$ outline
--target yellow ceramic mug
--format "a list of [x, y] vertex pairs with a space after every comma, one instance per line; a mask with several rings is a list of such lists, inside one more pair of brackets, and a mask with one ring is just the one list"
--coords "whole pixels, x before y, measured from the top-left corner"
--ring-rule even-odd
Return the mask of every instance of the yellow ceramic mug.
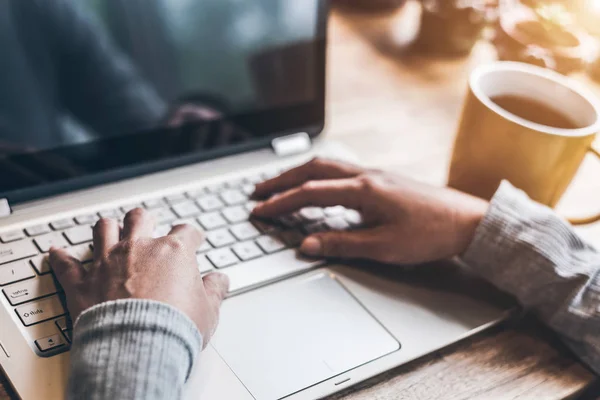
[[[600, 158], [600, 153], [592, 147], [596, 135], [600, 130], [600, 103], [593, 94], [563, 75], [539, 67], [513, 62], [499, 62], [477, 68], [471, 75], [469, 89], [455, 144], [449, 177], [449, 186], [489, 200], [497, 189], [501, 181], [505, 179], [526, 192], [532, 199], [552, 207], [556, 205], [570, 184], [587, 154], [591, 152]], [[539, 124], [510, 113], [493, 102], [492, 98], [507, 95], [516, 96], [540, 103], [567, 117], [576, 125], [577, 129], [563, 129]], [[600, 220], [599, 216], [570, 221], [576, 224], [590, 223]]]

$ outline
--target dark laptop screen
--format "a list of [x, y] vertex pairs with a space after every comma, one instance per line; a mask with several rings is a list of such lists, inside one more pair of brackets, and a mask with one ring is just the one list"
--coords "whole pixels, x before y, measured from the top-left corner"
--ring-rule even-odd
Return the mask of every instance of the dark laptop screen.
[[146, 165], [150, 171], [263, 145], [266, 137], [303, 129], [315, 134], [323, 123], [325, 6], [320, 0], [10, 0], [0, 2], [0, 101], [0, 195], [9, 195], [19, 200], [128, 176], [127, 169]]

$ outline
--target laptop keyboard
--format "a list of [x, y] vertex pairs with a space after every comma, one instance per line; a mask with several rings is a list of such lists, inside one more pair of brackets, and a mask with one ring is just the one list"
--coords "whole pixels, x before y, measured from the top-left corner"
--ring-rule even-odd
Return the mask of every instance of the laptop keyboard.
[[71, 255], [85, 264], [93, 261], [92, 246], [92, 228], [99, 218], [114, 218], [121, 221], [127, 212], [138, 207], [144, 208], [152, 214], [156, 222], [154, 237], [163, 237], [176, 224], [190, 224], [204, 231], [207, 239], [197, 253], [198, 266], [202, 274], [219, 271], [229, 275], [231, 282], [230, 292], [237, 292], [302, 272], [321, 264], [322, 260], [306, 259], [298, 254], [297, 248], [306, 235], [327, 230], [346, 230], [361, 225], [360, 213], [339, 206], [325, 209], [310, 207], [272, 222], [251, 218], [250, 213], [256, 203], [250, 199], [255, 184], [276, 175], [279, 171], [272, 172], [220, 183], [160, 198], [150, 198], [140, 203], [124, 205], [118, 208], [102, 210], [92, 214], [81, 215], [19, 230], [0, 234], [0, 285], [5, 306], [15, 313], [23, 331], [38, 355], [48, 357], [68, 350], [71, 339], [71, 327], [60, 288], [55, 281], [46, 255], [51, 247], [67, 248]]

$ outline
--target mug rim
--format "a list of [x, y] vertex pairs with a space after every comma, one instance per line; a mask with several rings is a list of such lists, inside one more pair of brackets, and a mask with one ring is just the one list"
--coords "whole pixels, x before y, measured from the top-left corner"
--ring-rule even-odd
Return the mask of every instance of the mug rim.
[[[560, 136], [581, 137], [595, 135], [600, 132], [600, 102], [597, 96], [578, 82], [566, 76], [554, 71], [537, 66], [519, 62], [501, 61], [479, 66], [472, 71], [469, 81], [470, 89], [480, 102], [481, 102], [489, 109], [504, 118], [512, 122], [532, 130], [548, 134]], [[512, 113], [499, 106], [491, 100], [490, 96], [484, 93], [479, 83], [482, 78], [491, 73], [498, 72], [519, 72], [532, 75], [537, 77], [551, 81], [567, 88], [589, 103], [596, 113], [595, 122], [585, 127], [573, 129], [558, 128], [533, 122]]]

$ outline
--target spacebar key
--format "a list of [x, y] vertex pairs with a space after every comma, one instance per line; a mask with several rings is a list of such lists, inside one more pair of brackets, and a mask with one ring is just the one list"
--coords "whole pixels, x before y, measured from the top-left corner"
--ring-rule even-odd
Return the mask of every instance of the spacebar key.
[[303, 258], [295, 249], [289, 249], [268, 256], [262, 257], [252, 261], [242, 263], [226, 269], [222, 271], [230, 278], [230, 293], [254, 286], [271, 282], [286, 277], [300, 273], [321, 265], [326, 262], [323, 260], [318, 260]]

